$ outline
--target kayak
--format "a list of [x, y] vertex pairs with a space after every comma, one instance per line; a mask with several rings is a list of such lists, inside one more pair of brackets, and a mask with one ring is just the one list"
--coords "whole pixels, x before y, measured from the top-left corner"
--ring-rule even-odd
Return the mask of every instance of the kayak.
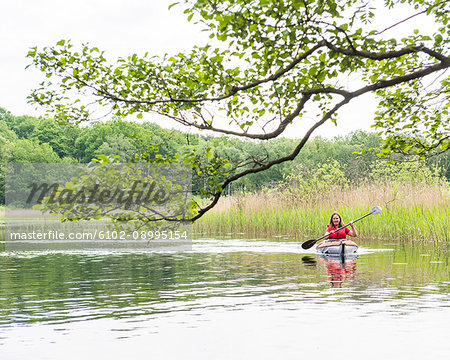
[[316, 249], [319, 254], [341, 256], [356, 255], [358, 247], [357, 244], [350, 240], [346, 239], [334, 239], [330, 240], [326, 240], [322, 242], [318, 245]]

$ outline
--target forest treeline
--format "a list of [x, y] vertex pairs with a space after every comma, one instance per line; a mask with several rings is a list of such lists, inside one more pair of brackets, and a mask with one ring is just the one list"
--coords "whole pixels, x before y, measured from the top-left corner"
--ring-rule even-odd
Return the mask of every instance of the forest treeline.
[[[121, 162], [150, 162], [156, 158], [171, 158], [195, 147], [198, 154], [204, 154], [205, 161], [216, 158], [229, 159], [231, 164], [237, 164], [237, 168], [229, 171], [241, 170], [246, 167], [249, 158], [282, 156], [289, 153], [299, 140], [280, 138], [264, 142], [246, 141], [225, 136], [215, 137], [199, 134], [188, 134], [173, 130], [169, 130], [148, 122], [138, 123], [115, 119], [95, 123], [82, 127], [74, 125], [59, 124], [50, 119], [27, 116], [15, 116], [5, 109], [0, 108], [0, 201], [4, 204], [4, 173], [5, 163], [11, 162], [16, 163], [86, 163], [102, 154], [111, 157], [118, 155]], [[346, 136], [329, 139], [317, 137], [308, 142], [294, 161], [274, 166], [268, 170], [245, 177], [232, 184], [232, 189], [225, 189], [229, 194], [239, 190], [256, 191], [266, 188], [276, 187], [283, 183], [300, 181], [320, 177], [324, 180], [348, 183], [357, 183], [382, 173], [386, 176], [402, 176], [417, 177], [421, 174], [438, 174], [450, 180], [450, 151], [421, 162], [406, 162], [401, 171], [396, 168], [391, 168], [376, 156], [377, 150], [360, 152], [364, 149], [377, 149], [381, 146], [379, 136], [372, 132], [356, 131]], [[193, 189], [202, 187], [200, 178], [193, 177]]]

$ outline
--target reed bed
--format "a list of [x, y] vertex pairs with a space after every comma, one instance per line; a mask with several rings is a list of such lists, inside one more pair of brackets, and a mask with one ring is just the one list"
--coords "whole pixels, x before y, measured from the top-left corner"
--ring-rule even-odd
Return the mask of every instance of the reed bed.
[[250, 236], [283, 236], [302, 239], [317, 238], [325, 232], [331, 213], [338, 210], [346, 223], [369, 212], [372, 207], [379, 205], [384, 209], [381, 214], [368, 217], [356, 225], [360, 238], [403, 240], [413, 240], [437, 243], [448, 242], [450, 225], [450, 191], [447, 183], [417, 185], [389, 183], [373, 183], [356, 187], [336, 188], [309, 196], [303, 196], [287, 190], [265, 191], [253, 194], [238, 194], [222, 199], [217, 206], [193, 225], [196, 232], [213, 234], [228, 233], [244, 233]]

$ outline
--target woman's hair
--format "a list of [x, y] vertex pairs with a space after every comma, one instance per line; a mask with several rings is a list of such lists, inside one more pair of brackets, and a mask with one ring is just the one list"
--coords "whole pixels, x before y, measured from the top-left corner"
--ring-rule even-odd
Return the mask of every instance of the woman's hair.
[[339, 223], [338, 228], [342, 227], [343, 225], [342, 219], [341, 215], [337, 212], [334, 212], [331, 216], [330, 221], [330, 225], [334, 227], [333, 220], [333, 218], [336, 214], [339, 218]]

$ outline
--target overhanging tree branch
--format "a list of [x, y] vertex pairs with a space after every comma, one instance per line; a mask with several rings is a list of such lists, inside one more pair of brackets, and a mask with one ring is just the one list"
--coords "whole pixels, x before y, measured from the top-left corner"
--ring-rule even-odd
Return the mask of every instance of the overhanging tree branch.
[[[259, 140], [273, 139], [283, 134], [291, 123], [300, 119], [310, 108], [319, 109], [322, 116], [287, 155], [263, 158], [250, 156], [245, 168], [235, 165], [230, 173], [220, 168], [220, 159], [205, 159], [191, 147], [185, 161], [192, 162], [200, 174], [208, 174], [209, 185], [204, 189], [212, 201], [192, 218], [198, 219], [216, 204], [226, 186], [246, 176], [267, 170], [274, 166], [294, 159], [317, 128], [330, 119], [346, 104], [364, 94], [376, 93], [380, 105], [374, 121], [388, 138], [387, 151], [419, 152], [420, 144], [407, 134], [408, 129], [423, 123], [430, 142], [425, 149], [433, 152], [450, 149], [449, 138], [439, 135], [447, 130], [445, 114], [449, 111], [450, 80], [443, 75], [450, 66], [449, 48], [450, 44], [450, 2], [407, 1], [416, 13], [393, 25], [413, 21], [419, 14], [433, 18], [439, 27], [435, 35], [425, 34], [420, 28], [402, 38], [381, 38], [391, 27], [380, 30], [366, 31], [358, 26], [374, 16], [367, 2], [362, 4], [349, 1], [323, 1], [185, 0], [185, 13], [203, 23], [210, 34], [211, 43], [202, 47], [194, 47], [190, 53], [177, 54], [160, 60], [152, 57], [132, 55], [126, 59], [119, 59], [116, 65], [109, 65], [98, 49], [85, 46], [75, 52], [69, 42], [59, 41], [56, 47], [30, 50], [29, 57], [50, 79], [29, 96], [36, 103], [49, 106], [59, 119], [78, 122], [89, 118], [89, 104], [78, 98], [71, 103], [73, 91], [99, 99], [98, 105], [113, 109], [115, 116], [136, 115], [141, 118], [143, 113], [156, 113], [186, 126], [217, 133]], [[346, 81], [346, 77], [358, 73], [363, 83], [354, 91]], [[433, 74], [438, 76], [424, 87], [420, 80]], [[230, 126], [217, 124], [217, 119], [224, 114]], [[388, 0], [387, 5], [404, 4], [403, 0]], [[395, 138], [388, 139], [391, 134], [403, 136], [401, 142]], [[414, 102], [419, 104], [420, 114], [414, 113]]]

